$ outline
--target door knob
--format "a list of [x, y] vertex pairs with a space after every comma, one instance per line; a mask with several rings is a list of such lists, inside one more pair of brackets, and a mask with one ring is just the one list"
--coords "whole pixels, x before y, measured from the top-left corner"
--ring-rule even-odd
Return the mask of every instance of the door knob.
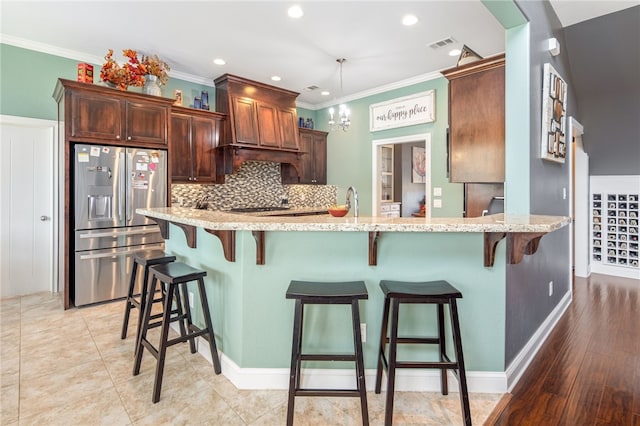
[[41, 217], [40, 215], [40, 220], [42, 221], [46, 221], [50, 219], [48, 216], [42, 215]]

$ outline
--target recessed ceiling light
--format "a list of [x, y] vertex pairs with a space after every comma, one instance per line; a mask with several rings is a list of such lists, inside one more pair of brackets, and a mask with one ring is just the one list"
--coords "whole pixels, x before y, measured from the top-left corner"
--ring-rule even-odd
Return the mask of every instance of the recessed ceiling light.
[[271, 80], [274, 81], [281, 81], [281, 77], [276, 75], [275, 75], [271, 77]]
[[409, 15], [405, 15], [402, 19], [402, 24], [406, 26], [410, 26], [414, 25], [418, 22], [418, 18], [414, 15], [408, 14]]
[[456, 56], [460, 55], [461, 51], [460, 49], [452, 49], [449, 53], [448, 52], [449, 56]]
[[330, 95], [330, 92], [328, 91], [322, 91], [321, 94], [322, 96], [326, 96]]
[[213, 60], [214, 64], [219, 65], [225, 65], [226, 63], [225, 59], [217, 58]]
[[304, 14], [304, 13], [300, 6], [296, 5], [295, 5], [291, 7], [290, 7], [287, 12], [289, 17], [294, 18], [294, 19], [301, 18]]

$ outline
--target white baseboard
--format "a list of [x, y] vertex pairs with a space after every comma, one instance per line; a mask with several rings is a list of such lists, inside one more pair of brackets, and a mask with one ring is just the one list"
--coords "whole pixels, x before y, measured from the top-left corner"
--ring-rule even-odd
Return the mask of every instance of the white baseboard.
[[531, 338], [506, 369], [506, 376], [508, 387], [510, 393], [522, 376], [546, 339], [570, 304], [572, 299], [572, 292], [568, 291], [556, 307], [539, 327]]
[[[239, 389], [270, 389], [287, 390], [289, 383], [289, 368], [241, 368], [223, 353], [219, 352], [222, 374]], [[308, 368], [303, 370], [301, 386], [311, 388], [324, 388], [341, 389], [354, 388], [356, 382], [355, 371], [351, 369], [318, 369]], [[440, 379], [439, 372], [435, 370], [399, 370], [396, 374], [396, 391], [440, 392]], [[505, 372], [481, 371], [467, 371], [466, 375], [469, 392], [478, 393], [507, 393], [507, 377]], [[200, 336], [197, 342], [198, 353], [212, 364], [208, 342]], [[375, 386], [376, 369], [366, 369], [365, 378], [367, 390], [373, 391]], [[449, 392], [458, 392], [458, 384], [453, 374], [449, 373]], [[386, 375], [383, 375], [383, 390], [386, 385]]]

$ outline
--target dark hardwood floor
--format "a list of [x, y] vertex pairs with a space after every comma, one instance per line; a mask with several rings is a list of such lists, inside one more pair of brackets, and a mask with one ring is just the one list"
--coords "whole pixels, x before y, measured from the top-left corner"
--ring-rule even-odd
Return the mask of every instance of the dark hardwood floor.
[[573, 301], [511, 394], [506, 396], [501, 407], [496, 409], [486, 425], [569, 425], [573, 426], [592, 425], [640, 426], [640, 281], [593, 274], [589, 279], [575, 278]]

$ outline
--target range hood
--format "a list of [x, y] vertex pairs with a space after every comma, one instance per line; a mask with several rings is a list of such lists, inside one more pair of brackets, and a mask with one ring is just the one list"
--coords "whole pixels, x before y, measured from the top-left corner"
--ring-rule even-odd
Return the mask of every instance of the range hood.
[[288, 164], [300, 175], [301, 153], [299, 147], [298, 121], [295, 102], [299, 93], [225, 73], [215, 80], [216, 92], [216, 111], [227, 114], [228, 120], [224, 123], [217, 149], [217, 170], [218, 180], [226, 174], [236, 173], [240, 166], [247, 161], [265, 161]]

